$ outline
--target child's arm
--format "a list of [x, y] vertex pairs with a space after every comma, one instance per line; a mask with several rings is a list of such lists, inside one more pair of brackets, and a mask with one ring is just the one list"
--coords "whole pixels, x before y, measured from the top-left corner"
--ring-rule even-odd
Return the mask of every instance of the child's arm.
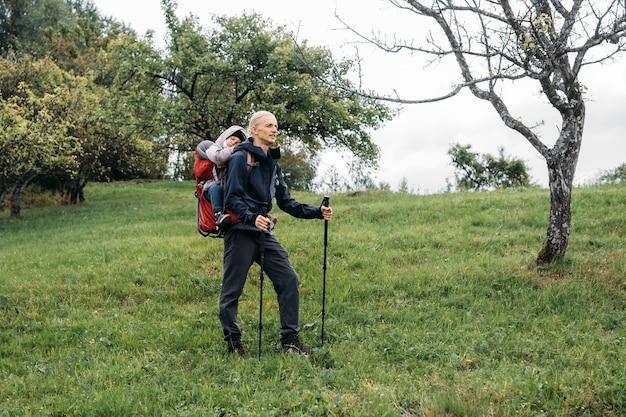
[[219, 140], [208, 148], [207, 155], [211, 161], [212, 161], [220, 167], [225, 165], [228, 161], [233, 151], [233, 147], [224, 146], [224, 140], [221, 144]]

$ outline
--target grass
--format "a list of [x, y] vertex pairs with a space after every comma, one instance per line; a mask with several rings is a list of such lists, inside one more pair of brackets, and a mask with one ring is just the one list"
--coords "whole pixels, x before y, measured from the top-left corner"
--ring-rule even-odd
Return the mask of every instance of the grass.
[[[263, 357], [256, 359], [259, 284], [257, 267], [252, 268], [241, 303], [240, 316], [246, 345], [255, 358], [244, 361], [226, 354], [216, 313], [221, 275], [222, 240], [203, 238], [195, 231], [193, 185], [185, 182], [91, 184], [83, 205], [24, 209], [22, 220], [9, 220], [7, 211], [0, 213], [0, 416], [513, 416], [618, 416], [626, 414], [626, 270], [624, 186], [575, 188], [572, 233], [566, 261], [544, 270], [531, 266], [547, 228], [548, 191], [538, 189], [420, 196], [379, 192], [337, 195], [330, 199], [336, 215], [329, 227], [325, 345], [320, 347], [323, 247], [323, 222], [294, 219], [276, 209], [279, 217], [276, 233], [288, 251], [301, 280], [301, 318], [303, 338], [316, 352], [308, 358], [278, 350], [278, 315], [276, 301], [269, 282], [265, 283]], [[294, 193], [300, 201], [319, 205], [320, 195]]]

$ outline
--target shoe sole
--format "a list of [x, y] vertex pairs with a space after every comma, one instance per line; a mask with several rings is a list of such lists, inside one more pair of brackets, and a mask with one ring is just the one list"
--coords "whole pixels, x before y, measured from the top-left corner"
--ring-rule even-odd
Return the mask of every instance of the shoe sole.
[[232, 219], [231, 219], [230, 215], [226, 215], [218, 224], [217, 222], [217, 226], [227, 226], [231, 224], [232, 223]]

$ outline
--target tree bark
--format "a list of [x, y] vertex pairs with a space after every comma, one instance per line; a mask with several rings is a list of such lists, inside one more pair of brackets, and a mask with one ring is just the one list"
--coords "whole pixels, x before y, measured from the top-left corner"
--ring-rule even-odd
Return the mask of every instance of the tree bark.
[[11, 196], [10, 201], [10, 217], [15, 218], [19, 218], [21, 214], [21, 205], [20, 201], [21, 197], [21, 193], [17, 190], [16, 189]]
[[78, 178], [74, 178], [66, 181], [64, 185], [64, 190], [63, 197], [69, 204], [73, 205], [85, 202], [84, 193], [84, 189], [88, 182], [86, 179], [83, 183]]
[[21, 198], [24, 190], [28, 184], [34, 176], [25, 181], [21, 184], [15, 186], [11, 194], [10, 199], [10, 203], [11, 207], [10, 212], [10, 218], [20, 218], [21, 214]]
[[562, 259], [565, 255], [569, 240], [571, 221], [571, 190], [572, 188], [561, 167], [558, 163], [548, 163], [550, 198], [550, 212], [548, 225], [545, 239], [541, 249], [538, 254], [536, 259], [537, 263], [542, 264], [550, 263], [556, 260]]
[[536, 258], [537, 264], [545, 264], [560, 260], [564, 258], [568, 246], [571, 229], [572, 211], [572, 192], [574, 176], [582, 140], [583, 120], [576, 117], [584, 115], [584, 106], [581, 105], [574, 119], [566, 123], [556, 145], [551, 150], [548, 155], [544, 155], [546, 159], [549, 177], [550, 201], [550, 215], [545, 240]]

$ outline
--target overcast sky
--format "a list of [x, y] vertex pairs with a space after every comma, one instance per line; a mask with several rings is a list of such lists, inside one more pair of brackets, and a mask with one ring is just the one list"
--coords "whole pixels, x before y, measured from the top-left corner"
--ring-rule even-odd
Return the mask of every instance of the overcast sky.
[[[364, 87], [386, 95], [396, 91], [403, 99], [422, 99], [445, 94], [451, 85], [460, 81], [458, 69], [453, 65], [428, 68], [415, 56], [384, 53], [370, 46], [355, 42], [355, 36], [345, 30], [335, 14], [365, 34], [379, 31], [390, 39], [396, 34], [406, 39], [424, 37], [424, 29], [419, 26], [425, 22], [390, 4], [388, 0], [318, 0], [311, 2], [276, 0], [261, 2], [249, 0], [208, 1], [178, 0], [178, 16], [182, 18], [193, 13], [205, 28], [211, 23], [211, 15], [235, 15], [253, 11], [297, 34], [299, 40], [307, 40], [309, 45], [329, 47], [336, 58], [355, 55], [358, 48], [364, 74]], [[507, 155], [523, 159], [530, 168], [532, 180], [547, 187], [547, 170], [544, 160], [522, 136], [505, 127], [491, 106], [466, 92], [444, 102], [403, 106], [400, 114], [378, 131], [372, 132], [373, 139], [381, 148], [381, 169], [376, 178], [377, 182], [384, 181], [396, 189], [403, 177], [415, 193], [435, 193], [445, 188], [447, 179], [453, 180], [453, 171], [447, 151], [452, 143], [470, 144], [475, 152], [497, 154], [498, 147], [503, 146]], [[576, 184], [585, 184], [597, 177], [601, 170], [613, 169], [626, 161], [626, 55], [619, 62], [584, 70], [579, 78], [588, 89], [585, 132], [576, 175]], [[156, 44], [162, 47], [165, 34], [165, 23], [159, 0], [92, 0], [101, 13], [123, 21], [142, 35], [148, 30], [153, 30]], [[514, 116], [522, 116], [528, 124], [543, 120], [542, 139], [549, 147], [557, 139], [560, 122], [554, 112], [542, 105], [546, 100], [537, 94], [538, 86], [527, 87], [519, 85], [519, 93], [513, 98], [504, 97]]]

